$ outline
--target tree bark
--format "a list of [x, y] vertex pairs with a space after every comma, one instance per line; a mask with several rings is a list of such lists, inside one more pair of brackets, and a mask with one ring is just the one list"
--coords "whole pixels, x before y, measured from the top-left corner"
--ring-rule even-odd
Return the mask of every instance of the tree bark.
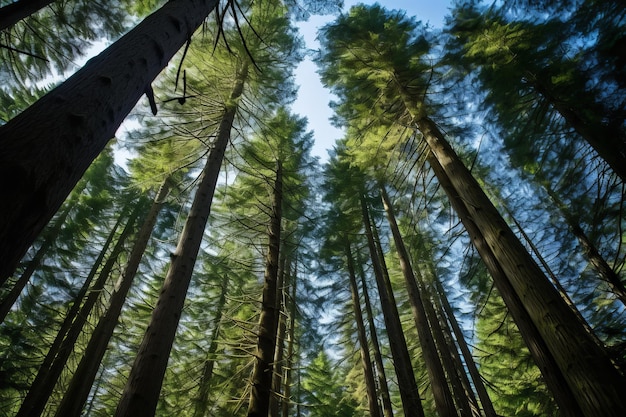
[[107, 310], [99, 320], [93, 332], [77, 368], [73, 375], [55, 415], [57, 417], [79, 417], [96, 376], [107, 347], [116, 326], [127, 295], [129, 291], [157, 220], [158, 215], [169, 192], [170, 186], [170, 179], [166, 178], [159, 189], [137, 236], [123, 272], [110, 298]]
[[202, 375], [199, 383], [197, 396], [195, 402], [193, 417], [204, 417], [208, 409], [208, 402], [214, 366], [216, 361], [216, 355], [220, 330], [224, 307], [226, 303], [226, 299], [228, 284], [228, 275], [225, 274], [222, 281], [222, 290], [216, 311], [216, 315], [214, 320], [215, 326], [211, 337], [211, 341], [207, 352], [206, 353], [207, 358], [204, 365]]
[[27, 18], [27, 17], [52, 3], [57, 0], [20, 0], [9, 4], [0, 8], [0, 31], [11, 27], [21, 20]]
[[381, 262], [376, 247], [368, 208], [364, 197], [361, 196], [360, 201], [363, 220], [374, 272], [378, 288], [382, 309], [395, 369], [398, 380], [398, 384], [405, 417], [425, 417], [410, 357], [395, 301], [389, 280], [384, 278]]
[[247, 417], [267, 417], [269, 409], [273, 369], [273, 361], [275, 353], [277, 326], [276, 320], [277, 316], [276, 312], [278, 304], [277, 295], [277, 285], [281, 232], [282, 210], [282, 162], [278, 160], [276, 166], [276, 175], [271, 202], [271, 212], [268, 230], [269, 243], [264, 276], [264, 282], [257, 348], [251, 384], [251, 390], [247, 413]]
[[567, 417], [583, 417], [584, 415], [562, 373], [538, 330], [509, 281], [505, 272], [500, 265], [479, 228], [474, 222], [462, 198], [456, 190], [436, 158], [431, 154], [427, 159], [440, 184], [446, 193], [453, 208], [461, 220], [471, 239], [493, 279], [496, 286], [519, 330], [536, 364], [540, 370], [561, 412]]
[[379, 386], [382, 401], [383, 417], [393, 417], [394, 415], [385, 371], [376, 328], [374, 321], [374, 317], [369, 296], [368, 287], [363, 269], [363, 264], [359, 259], [359, 253], [357, 250], [357, 258], [361, 282], [361, 286], [363, 290], [364, 304], [368, 322], [374, 355], [374, 361], [376, 368], [376, 374]]
[[[429, 323], [424, 305], [409, 258], [408, 254], [395, 217], [395, 213], [390, 201], [385, 186], [380, 186], [381, 197], [395, 245], [410, 303], [413, 316], [416, 327], [424, 361], [429, 377], [437, 411], [440, 417], [458, 417], [454, 402], [433, 337], [430, 325], [434, 325], [438, 323]], [[450, 374], [451, 378], [456, 376]]]
[[273, 362], [275, 367], [272, 379], [272, 390], [274, 394], [270, 398], [269, 417], [278, 417], [279, 413], [281, 400], [281, 392], [283, 380], [283, 368], [286, 327], [286, 296], [285, 288], [287, 287], [290, 273], [290, 268], [291, 264], [287, 262], [287, 268], [285, 268], [286, 260], [286, 250], [280, 251], [280, 264], [278, 276], [277, 291], [277, 299], [276, 322], [278, 327], [274, 360]]
[[246, 63], [237, 75], [233, 90], [218, 128], [217, 137], [202, 172], [195, 196], [176, 249], [171, 256], [171, 264], [150, 321], [116, 411], [115, 417], [152, 417], [155, 412], [167, 364], [197, 257], [202, 241], [223, 159], [229, 140], [237, 108], [238, 98], [242, 95], [248, 72]]
[[368, 398], [369, 411], [370, 417], [381, 417], [380, 410], [377, 399], [376, 386], [371, 358], [369, 350], [369, 345], [365, 329], [355, 271], [351, 248], [347, 236], [344, 236], [345, 250], [344, 248], [347, 263], [353, 308], [357, 329], [360, 348], [361, 359], [365, 380]]
[[289, 413], [291, 398], [292, 371], [294, 362], [293, 358], [295, 339], [295, 321], [297, 309], [297, 258], [294, 262], [294, 268], [292, 280], [289, 315], [289, 335], [287, 351], [287, 365], [285, 375], [284, 388], [285, 386], [284, 397], [282, 403], [282, 417], [289, 417]]
[[[126, 240], [134, 230], [134, 224], [141, 211], [142, 204], [139, 202], [128, 219], [126, 224], [106, 262], [100, 271], [97, 279], [89, 289], [90, 293], [82, 304], [82, 298], [87, 292], [87, 287], [83, 286], [74, 304], [68, 313], [66, 319], [36, 376], [27, 395], [15, 417], [37, 417], [41, 415], [54, 388], [63, 371], [86, 322], [90, 315], [92, 310], [99, 298], [114, 266], [123, 249]], [[105, 256], [105, 251], [112, 241], [119, 223], [119, 219], [108, 238], [106, 243], [86, 280], [88, 282], [92, 281], [96, 274], [101, 263]], [[121, 217], [125, 216], [124, 212]]]
[[417, 124], [434, 156], [438, 160], [453, 186], [463, 200], [471, 217], [481, 232], [509, 281], [556, 361], [582, 410], [589, 417], [616, 417], [626, 415], [626, 379], [616, 369], [606, 351], [599, 346], [580, 322], [572, 310], [568, 307], [489, 200], [469, 171], [462, 163], [435, 124], [428, 118], [417, 119]]
[[12, 274], [19, 260], [54, 214], [91, 163], [102, 150], [143, 94], [152, 91], [150, 84], [216, 6], [218, 0], [179, 0], [168, 2], [96, 57], [92, 58], [79, 71], [0, 128], [0, 187], [3, 191], [3, 202], [0, 209], [0, 285]]

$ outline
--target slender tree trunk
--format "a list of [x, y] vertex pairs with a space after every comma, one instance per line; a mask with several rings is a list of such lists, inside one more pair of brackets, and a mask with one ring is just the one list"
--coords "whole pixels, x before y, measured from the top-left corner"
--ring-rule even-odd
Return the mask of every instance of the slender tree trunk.
[[193, 417], [203, 417], [207, 414], [208, 406], [209, 392], [213, 375], [213, 371], [216, 360], [216, 354], [218, 346], [218, 341], [226, 298], [228, 285], [228, 275], [225, 274], [222, 281], [222, 290], [216, 311], [216, 315], [214, 321], [215, 325], [208, 350], [206, 353], [207, 359], [204, 364], [203, 371], [198, 388], [198, 393], [195, 402]]
[[56, 240], [72, 208], [68, 207], [54, 220], [54, 224], [46, 235], [44, 239], [33, 258], [29, 262], [17, 281], [15, 283], [0, 305], [0, 324], [4, 321], [6, 317], [33, 275]]
[[273, 369], [273, 362], [275, 351], [277, 327], [276, 319], [277, 299], [277, 281], [281, 232], [282, 208], [282, 163], [278, 159], [276, 169], [276, 175], [271, 204], [271, 213], [268, 230], [269, 242], [264, 277], [264, 282], [257, 348], [251, 384], [251, 391], [247, 414], [248, 417], [268, 417]]
[[360, 199], [364, 226], [379, 293], [384, 318], [389, 340], [394, 366], [398, 380], [399, 389], [404, 411], [405, 417], [424, 417], [424, 412], [406, 342], [390, 283], [383, 276], [383, 269], [377, 252], [368, 209], [365, 199], [362, 195]]
[[361, 282], [361, 286], [363, 290], [364, 302], [372, 344], [374, 355], [374, 361], [376, 368], [376, 374], [381, 395], [383, 413], [384, 417], [393, 417], [393, 410], [385, 371], [376, 328], [374, 321], [374, 317], [368, 291], [368, 287], [363, 269], [363, 263], [359, 259], [359, 253], [357, 250], [357, 257]]
[[151, 91], [150, 84], [216, 6], [218, 0], [179, 0], [168, 2], [96, 57], [91, 59], [78, 72], [0, 128], [0, 187], [3, 191], [3, 202], [0, 209], [0, 285], [12, 274], [19, 260], [57, 210], [88, 167], [104, 147], [143, 94]]
[[[452, 395], [437, 350], [430, 325], [437, 325], [437, 323], [429, 323], [422, 296], [419, 290], [413, 270], [396, 220], [394, 211], [385, 188], [382, 184], [380, 188], [382, 200], [394, 241], [405, 283], [413, 315], [424, 360], [430, 379], [433, 394], [437, 411], [440, 417], [454, 417], [458, 416]], [[457, 375], [448, 375], [452, 378]]]
[[536, 364], [540, 370], [561, 412], [567, 417], [581, 417], [585, 415], [582, 411], [556, 362], [521, 301], [511, 285], [507, 277], [479, 228], [474, 222], [462, 198], [455, 189], [437, 159], [432, 156], [427, 157], [430, 165], [447, 195], [452, 206], [463, 223], [471, 238], [473, 243], [490, 273], [497, 288], [527, 345]]
[[203, 237], [225, 151], [227, 147], [237, 108], [237, 99], [241, 96], [248, 73], [245, 63], [237, 78], [223, 117], [218, 128], [217, 137], [203, 170], [191, 208], [176, 249], [171, 256], [171, 263], [156, 306], [152, 314], [150, 323], [141, 344], [115, 415], [117, 417], [152, 417], [155, 412], [169, 356], [197, 257]]
[[8, 28], [14, 25], [18, 22], [54, 2], [56, 0], [20, 0], [9, 4], [0, 8], [0, 31]]
[[285, 268], [286, 260], [286, 250], [280, 250], [280, 266], [278, 275], [277, 292], [277, 302], [278, 304], [276, 312], [277, 316], [275, 320], [278, 325], [278, 330], [276, 340], [275, 354], [273, 363], [275, 367], [272, 379], [272, 390], [274, 394], [270, 398], [269, 417], [278, 417], [279, 413], [281, 400], [281, 391], [283, 379], [284, 343], [286, 332], [286, 296], [285, 289], [288, 284], [290, 269], [290, 263], [287, 264], [287, 268]]
[[369, 349], [369, 345], [365, 329], [356, 277], [351, 248], [347, 236], [344, 236], [345, 248], [345, 254], [347, 263], [353, 306], [357, 328], [360, 347], [361, 358], [368, 398], [369, 411], [370, 417], [381, 417], [377, 399], [376, 386]]
[[582, 228], [580, 224], [572, 213], [546, 181], [542, 181], [544, 188], [563, 216], [566, 222], [579, 242], [591, 264], [596, 270], [600, 276], [609, 286], [612, 293], [626, 306], [626, 289], [619, 276], [600, 253], [596, 246], [587, 235]]
[[[86, 322], [90, 315], [93, 308], [98, 300], [114, 266], [120, 254], [124, 248], [125, 241], [134, 230], [134, 224], [141, 211], [142, 205], [140, 201], [129, 218], [112, 251], [93, 285], [89, 288], [90, 292], [81, 307], [82, 298], [87, 292], [85, 286], [74, 303], [61, 330], [64, 334], [59, 333], [53, 344], [54, 349], [50, 349], [33, 383], [18, 412], [15, 417], [37, 417], [41, 415], [52, 392], [63, 371]], [[94, 278], [105, 255], [104, 248], [98, 258], [86, 280], [90, 281]], [[105, 247], [109, 245], [119, 224], [119, 219], [106, 242]], [[69, 317], [70, 312], [74, 317]], [[121, 217], [125, 216], [124, 212]]]
[[289, 317], [289, 335], [287, 351], [287, 363], [284, 386], [285, 387], [284, 396], [282, 403], [282, 417], [289, 417], [291, 398], [292, 371], [294, 364], [293, 356], [294, 352], [295, 336], [295, 320], [297, 309], [297, 258], [294, 262], [294, 268], [291, 286], [291, 291]]
[[161, 185], [137, 236], [123, 272], [110, 298], [107, 310], [99, 320], [94, 330], [76, 370], [73, 375], [55, 415], [57, 417], [79, 417], [99, 368], [116, 325], [127, 295], [137, 271], [162, 207], [170, 189], [170, 179], [166, 178]]
[[573, 311], [568, 307], [489, 200], [469, 171], [459, 159], [435, 124], [429, 118], [422, 118], [416, 122], [434, 156], [438, 160], [453, 186], [463, 200], [470, 214], [522, 302], [557, 363], [581, 408], [588, 417], [616, 417], [626, 415], [626, 379], [616, 369], [606, 351], [599, 346], [580, 322]]
[[444, 290], [439, 280], [435, 277], [434, 281], [436, 289], [437, 298], [450, 325], [455, 338], [463, 356], [465, 364], [472, 379], [472, 383], [478, 395], [482, 408], [483, 412], [486, 417], [497, 417], [493, 404], [486, 389], [474, 359], [465, 339], [465, 337], [455, 317]]

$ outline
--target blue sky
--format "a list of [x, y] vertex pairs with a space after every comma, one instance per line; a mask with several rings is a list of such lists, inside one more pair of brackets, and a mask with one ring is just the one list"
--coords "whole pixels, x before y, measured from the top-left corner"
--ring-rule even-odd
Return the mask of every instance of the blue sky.
[[[333, 99], [328, 91], [321, 85], [315, 64], [308, 57], [300, 64], [295, 72], [296, 82], [299, 86], [298, 98], [293, 105], [293, 112], [308, 118], [308, 129], [314, 131], [315, 143], [312, 152], [314, 156], [319, 156], [324, 162], [328, 156], [327, 149], [331, 149], [335, 141], [343, 136], [342, 132], [331, 125], [329, 119], [333, 113], [327, 105]], [[390, 9], [399, 9], [406, 10], [408, 16], [414, 16], [419, 20], [432, 26], [438, 28], [443, 26], [445, 16], [450, 12], [451, 0], [398, 0], [396, 1], [377, 1], [383, 6]], [[307, 22], [300, 23], [300, 32], [305, 40], [307, 49], [318, 49], [318, 44], [315, 39], [318, 28], [333, 20], [334, 16], [312, 16]], [[357, 3], [375, 3], [366, 1], [359, 2], [350, 0], [344, 0], [344, 10]]]

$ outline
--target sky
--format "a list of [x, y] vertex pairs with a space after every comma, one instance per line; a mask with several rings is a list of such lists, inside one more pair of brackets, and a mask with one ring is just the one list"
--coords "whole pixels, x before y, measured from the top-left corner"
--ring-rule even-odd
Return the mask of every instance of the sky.
[[[335, 141], [343, 136], [342, 131], [332, 126], [329, 119], [332, 115], [332, 111], [328, 105], [332, 98], [330, 92], [323, 87], [320, 81], [316, 65], [307, 57], [298, 67], [295, 72], [295, 81], [299, 88], [298, 97], [292, 106], [292, 112], [308, 118], [308, 129], [314, 132], [315, 143], [312, 150], [313, 156], [319, 156], [322, 162], [328, 160], [328, 150], [332, 148]], [[451, 6], [451, 0], [388, 0], [376, 2], [385, 7], [391, 9], [399, 9], [406, 10], [408, 16], [413, 16], [435, 28], [441, 28]], [[307, 22], [299, 23], [299, 30], [305, 41], [307, 49], [318, 50], [320, 44], [316, 41], [317, 29], [325, 24], [334, 20], [334, 16], [313, 16]], [[344, 0], [344, 11], [348, 10], [351, 6], [357, 3], [370, 4], [374, 1], [364, 1]]]

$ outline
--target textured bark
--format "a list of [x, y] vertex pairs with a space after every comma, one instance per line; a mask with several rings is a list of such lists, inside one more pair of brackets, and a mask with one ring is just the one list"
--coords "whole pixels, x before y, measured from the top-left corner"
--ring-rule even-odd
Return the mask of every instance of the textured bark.
[[472, 380], [472, 384], [475, 389], [481, 404], [483, 413], [487, 417], [497, 417], [493, 404], [489, 396], [475, 362], [467, 343], [464, 335], [455, 317], [444, 290], [438, 279], [435, 278], [436, 292], [439, 296], [437, 298], [450, 325], [453, 333], [463, 357]]
[[277, 161], [276, 174], [271, 201], [271, 212], [268, 229], [268, 235], [269, 241], [265, 267], [261, 314], [259, 324], [259, 330], [257, 346], [251, 384], [251, 390], [247, 413], [247, 417], [267, 417], [269, 409], [273, 369], [273, 361], [275, 353], [277, 326], [277, 316], [276, 311], [278, 306], [277, 293], [277, 284], [281, 231], [282, 209], [282, 166], [281, 161]]
[[345, 248], [345, 254], [347, 263], [353, 309], [355, 316], [355, 320], [357, 327], [361, 359], [365, 380], [367, 392], [370, 417], [380, 417], [381, 415], [377, 399], [376, 386], [373, 367], [369, 350], [369, 346], [363, 318], [353, 259], [349, 241], [344, 236]]
[[383, 268], [381, 264], [382, 260], [378, 254], [368, 209], [364, 196], [360, 198], [363, 222], [370, 252], [372, 264], [378, 288], [379, 295], [393, 360], [394, 368], [396, 372], [400, 394], [405, 416], [410, 417], [425, 417], [411, 361], [393, 293], [389, 279], [385, 278]]
[[280, 250], [280, 257], [277, 290], [277, 298], [278, 306], [276, 312], [277, 316], [276, 321], [278, 328], [276, 339], [276, 345], [274, 359], [274, 370], [272, 380], [272, 392], [275, 394], [270, 396], [269, 417], [278, 417], [279, 413], [281, 400], [281, 395], [283, 380], [283, 366], [284, 356], [285, 338], [287, 327], [287, 317], [285, 309], [286, 307], [286, 294], [285, 289], [288, 285], [291, 264], [287, 262], [287, 266], [285, 269], [286, 259], [286, 250]]
[[122, 275], [118, 281], [112, 294], [106, 311], [100, 318], [93, 332], [77, 368], [73, 375], [55, 415], [57, 417], [79, 417], [86, 401], [109, 342], [112, 336], [127, 295], [129, 291], [157, 220], [158, 215], [169, 192], [169, 179], [166, 178], [160, 187], [135, 240]]
[[[66, 319], [36, 376], [26, 397], [15, 417], [37, 417], [41, 415], [52, 392], [74, 348], [76, 341], [83, 330], [84, 326], [99, 298], [114, 266], [124, 247], [125, 241], [133, 233], [135, 222], [141, 211], [141, 203], [139, 203], [129, 218], [106, 262], [102, 267], [96, 280], [89, 288], [90, 292], [86, 299], [82, 300], [87, 292], [87, 286], [83, 285], [74, 304], [68, 313]], [[91, 282], [96, 275], [107, 250], [115, 235], [115, 231], [120, 223], [119, 219], [107, 240], [86, 281]], [[121, 217], [125, 216], [124, 212]]]
[[368, 289], [363, 268], [363, 262], [360, 261], [359, 257], [359, 253], [357, 250], [357, 263], [359, 266], [359, 271], [363, 293], [365, 310], [367, 317], [374, 356], [374, 361], [376, 368], [376, 375], [380, 392], [383, 412], [384, 417], [393, 417], [394, 415], [385, 371], [376, 328], [374, 321], [374, 317], [369, 296]]
[[151, 91], [150, 84], [216, 6], [218, 0], [178, 0], [168, 2], [100, 54], [90, 60], [75, 74], [0, 128], [0, 187], [3, 191], [3, 202], [0, 209], [0, 284], [12, 274], [18, 261], [61, 205], [91, 163], [102, 150], [145, 91]]
[[0, 8], [0, 31], [11, 27], [21, 20], [25, 18], [57, 0], [20, 0], [9, 4]]
[[289, 317], [288, 340], [285, 377], [284, 385], [285, 389], [282, 404], [282, 417], [288, 417], [290, 408], [291, 398], [292, 370], [294, 363], [293, 357], [295, 341], [295, 321], [297, 308], [297, 258], [294, 262], [294, 268], [291, 285], [291, 292], [289, 308]]
[[[384, 186], [380, 186], [381, 196], [394, 241], [402, 272], [414, 320], [416, 327], [424, 361], [429, 377], [437, 411], [440, 417], [458, 417], [454, 402], [440, 359], [433, 337], [431, 327], [439, 323], [429, 323], [426, 312], [423, 299], [418, 287], [413, 269], [396, 220], [395, 213]], [[456, 374], [448, 376], [456, 378]]]
[[216, 356], [223, 312], [226, 301], [228, 282], [228, 276], [225, 274], [222, 281], [222, 291], [218, 303], [214, 320], [215, 326], [211, 337], [211, 341], [208, 349], [206, 353], [207, 358], [204, 365], [202, 375], [199, 384], [197, 398], [196, 396], [193, 417], [204, 417], [208, 411], [209, 405], [209, 394], [214, 367], [216, 360]]
[[456, 190], [436, 158], [432, 155], [427, 158], [430, 165], [447, 195], [451, 204], [470, 236], [473, 243], [490, 273], [498, 290], [519, 330], [536, 364], [540, 370], [561, 412], [567, 417], [581, 417], [585, 415], [582, 411], [556, 362], [528, 313], [510, 283], [505, 273], [478, 227], [474, 222], [463, 200]]
[[616, 369], [606, 351], [599, 346], [578, 319], [573, 311], [569, 308], [486, 196], [477, 182], [452, 149], [433, 121], [423, 117], [416, 122], [431, 151], [447, 175], [452, 185], [463, 201], [469, 213], [497, 260], [557, 363], [583, 412], [589, 417], [616, 417], [626, 415], [626, 379]]
[[246, 64], [237, 76], [231, 96], [219, 125], [216, 139], [202, 171], [194, 199], [177, 246], [171, 257], [171, 263], [149, 324], [141, 344], [119, 404], [115, 413], [115, 417], [152, 417], [155, 412], [167, 364], [197, 257], [202, 241], [223, 159], [229, 140], [237, 108], [238, 98], [242, 95], [245, 81], [248, 74]]

